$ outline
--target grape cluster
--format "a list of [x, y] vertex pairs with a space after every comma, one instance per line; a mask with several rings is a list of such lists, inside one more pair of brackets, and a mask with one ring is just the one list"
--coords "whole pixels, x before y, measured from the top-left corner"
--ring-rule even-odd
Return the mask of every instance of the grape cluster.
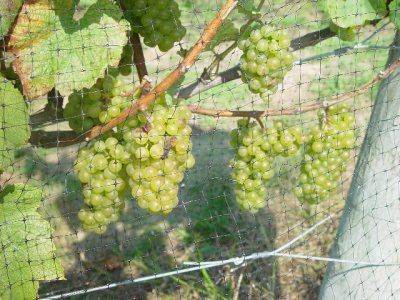
[[186, 30], [182, 25], [180, 20], [181, 12], [177, 3], [173, 0], [140, 0], [136, 1], [124, 1], [127, 18], [132, 22], [132, 30], [137, 32], [144, 38], [144, 42], [147, 46], [152, 47], [158, 46], [161, 51], [165, 52], [169, 50], [173, 47], [175, 42], [179, 41], [186, 35]]
[[290, 38], [288, 32], [284, 30], [279, 30], [271, 26], [265, 25], [260, 28], [253, 30], [248, 38], [239, 42], [238, 46], [243, 52], [240, 62], [240, 67], [243, 73], [242, 80], [248, 84], [250, 90], [254, 93], [259, 94], [263, 100], [268, 101], [270, 94], [275, 92], [279, 83], [281, 83], [287, 72], [292, 69], [293, 61], [293, 55], [288, 49], [290, 45]]
[[71, 94], [65, 107], [63, 113], [64, 119], [68, 121], [70, 128], [74, 130], [77, 133], [85, 132], [94, 126], [101, 123], [105, 123], [118, 116], [122, 110], [128, 108], [131, 104], [132, 99], [128, 97], [122, 97], [121, 95], [131, 88], [132, 90], [132, 84], [127, 80], [132, 80], [126, 75], [120, 75], [117, 69], [111, 69], [111, 72], [104, 77], [99, 79], [94, 86], [89, 89], [85, 88], [78, 92]]
[[255, 213], [261, 208], [266, 207], [267, 195], [266, 183], [274, 176], [274, 171], [271, 166], [275, 157], [279, 155], [291, 156], [297, 154], [300, 146], [304, 142], [302, 130], [300, 126], [289, 127], [283, 122], [279, 121], [274, 123], [274, 127], [264, 130], [258, 127], [256, 123], [250, 123], [245, 119], [238, 120], [238, 129], [231, 131], [231, 144], [236, 150], [236, 157], [232, 160], [230, 164], [233, 169], [232, 174], [232, 179], [236, 181], [235, 193], [237, 202], [240, 208]]
[[159, 213], [168, 214], [178, 203], [178, 184], [183, 180], [185, 170], [194, 166], [195, 160], [191, 152], [192, 146], [191, 139], [191, 127], [187, 124], [192, 117], [190, 110], [185, 106], [176, 105], [168, 106], [163, 95], [147, 111], [131, 117], [117, 127], [117, 131], [87, 147], [81, 149], [75, 162], [75, 168], [79, 179], [83, 185], [84, 207], [78, 214], [85, 230], [101, 234], [105, 232], [108, 224], [117, 220], [124, 206], [124, 199], [128, 190], [138, 201], [138, 205], [152, 213]]
[[81, 148], [74, 165], [75, 170], [78, 172], [78, 178], [84, 186], [83, 191], [84, 203], [84, 207], [79, 211], [78, 216], [85, 230], [94, 232], [101, 234], [105, 232], [109, 223], [117, 221], [124, 207], [124, 200], [126, 192], [126, 183], [124, 179], [124, 171], [123, 166], [127, 164], [130, 160], [130, 154], [120, 145], [115, 137], [111, 136], [103, 140], [100, 140], [88, 147]]
[[340, 27], [334, 23], [332, 22], [330, 22], [330, 26], [329, 26], [331, 31], [337, 33], [338, 38], [339, 38], [344, 41], [353, 41], [355, 38], [357, 31], [356, 32], [356, 27], [350, 27], [344, 28]]
[[350, 157], [350, 149], [354, 148], [355, 144], [354, 121], [354, 115], [350, 112], [348, 107], [343, 105], [339, 105], [330, 108], [327, 114], [323, 116], [326, 120], [319, 125], [315, 126], [310, 129], [310, 140], [306, 143], [304, 159], [299, 177], [299, 183], [295, 190], [296, 196], [303, 202], [314, 204], [325, 200], [340, 184], [341, 175], [347, 169], [347, 162]]
[[306, 138], [300, 125], [290, 126], [285, 122], [281, 121], [276, 121], [273, 123], [273, 127], [267, 128], [266, 131], [268, 141], [271, 146], [274, 155], [281, 155], [285, 157], [293, 156], [297, 154], [300, 148], [304, 143]]
[[125, 91], [129, 85], [119, 78], [108, 73], [105, 78], [98, 81], [96, 85], [101, 89], [102, 93], [102, 99], [103, 103], [101, 111], [99, 113], [99, 121], [102, 123], [107, 123], [112, 119], [116, 117], [124, 110], [130, 107], [132, 99], [122, 96]]
[[102, 108], [101, 95], [101, 91], [95, 87], [91, 89], [84, 89], [80, 92], [76, 92], [70, 95], [68, 99], [68, 102], [65, 107], [63, 113], [64, 119], [68, 121], [70, 128], [74, 130], [77, 134], [88, 130], [95, 125], [99, 123], [99, 114]]
[[123, 137], [127, 148], [134, 159], [126, 166], [126, 172], [129, 178], [128, 182], [131, 189], [131, 195], [137, 199], [139, 207], [145, 209], [151, 213], [159, 213], [168, 214], [178, 203], [178, 185], [183, 180], [185, 170], [194, 166], [195, 160], [191, 152], [192, 144], [190, 139], [191, 133], [191, 127], [187, 124], [192, 115], [186, 106], [174, 106], [168, 107], [159, 100], [151, 109], [152, 112], [144, 118], [151, 119], [152, 125], [149, 129], [145, 126], [137, 127], [137, 124], [143, 122], [143, 117], [140, 115], [131, 119], [131, 124], [127, 123]]

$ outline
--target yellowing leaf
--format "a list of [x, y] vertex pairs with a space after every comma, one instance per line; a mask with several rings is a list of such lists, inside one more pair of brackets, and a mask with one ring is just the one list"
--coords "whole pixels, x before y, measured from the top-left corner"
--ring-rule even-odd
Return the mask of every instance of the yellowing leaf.
[[64, 275], [60, 260], [55, 257], [55, 247], [52, 241], [51, 236], [52, 231], [49, 223], [40, 216], [37, 211], [43, 197], [41, 190], [22, 184], [8, 185], [4, 191], [0, 193], [0, 243], [2, 251], [0, 257], [0, 299], [4, 300], [13, 299], [36, 299], [40, 280], [46, 280], [64, 279]]
[[129, 25], [127, 21], [123, 20], [120, 8], [109, 0], [100, 0], [93, 4], [79, 21], [75, 21], [73, 17], [75, 10], [75, 0], [26, 0], [22, 8], [11, 36], [9, 44], [10, 50], [16, 57], [12, 65], [22, 81], [25, 95], [33, 99], [45, 94], [55, 87], [64, 97], [70, 94], [75, 90], [79, 90], [85, 87], [90, 87], [96, 82], [97, 78], [102, 77], [108, 65], [114, 66], [118, 64], [124, 46], [127, 42], [127, 32]]
[[18, 14], [18, 12], [21, 6], [22, 6], [23, 0], [0, 0], [0, 37], [7, 34], [11, 26]]
[[14, 87], [12, 83], [4, 78], [0, 74], [0, 172], [13, 163], [14, 151], [25, 144], [30, 135], [29, 118], [27, 107], [27, 105], [20, 92]]

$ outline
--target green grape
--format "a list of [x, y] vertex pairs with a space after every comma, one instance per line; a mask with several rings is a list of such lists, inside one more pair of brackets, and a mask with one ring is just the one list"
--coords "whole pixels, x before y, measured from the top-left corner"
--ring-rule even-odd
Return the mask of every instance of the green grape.
[[254, 93], [259, 94], [263, 100], [268, 101], [270, 94], [275, 92], [278, 85], [287, 72], [291, 70], [293, 63], [293, 56], [288, 50], [290, 43], [290, 37], [286, 30], [278, 30], [271, 26], [265, 25], [252, 31], [247, 39], [239, 41], [238, 46], [243, 52], [240, 62], [240, 67], [243, 73], [242, 80], [248, 84], [250, 90]]
[[132, 1], [124, 0], [125, 14], [127, 18], [132, 24], [132, 30], [139, 33], [143, 38], [146, 45], [150, 47], [158, 46], [161, 51], [165, 52], [171, 49], [174, 45], [174, 43], [179, 41], [186, 35], [186, 30], [179, 19], [181, 15], [178, 4], [173, 0], [154, 1], [150, 0]]
[[355, 144], [354, 121], [354, 116], [351, 115], [348, 107], [344, 105], [337, 105], [330, 108], [325, 116], [326, 118], [320, 125], [310, 129], [310, 140], [306, 143], [304, 156], [298, 181], [298, 185], [294, 191], [299, 200], [311, 204], [315, 204], [325, 200], [340, 186], [342, 173], [346, 171], [350, 154], [350, 149], [354, 148]]

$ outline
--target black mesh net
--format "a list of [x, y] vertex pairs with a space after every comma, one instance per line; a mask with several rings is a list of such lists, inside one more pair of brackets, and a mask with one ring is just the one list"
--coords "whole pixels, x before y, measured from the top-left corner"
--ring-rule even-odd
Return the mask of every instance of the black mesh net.
[[395, 299], [398, 292], [398, 152], [397, 58], [399, 42], [393, 22], [396, 5], [381, 3], [382, 14], [372, 1], [360, 0], [358, 13], [354, 14], [349, 3], [349, 15], [364, 22], [346, 28], [338, 21], [339, 7], [347, 1], [297, 1], [275, 0], [262, 1], [138, 0], [122, 1], [0, 0], [0, 205], [0, 299], [173, 299], [368, 299]]

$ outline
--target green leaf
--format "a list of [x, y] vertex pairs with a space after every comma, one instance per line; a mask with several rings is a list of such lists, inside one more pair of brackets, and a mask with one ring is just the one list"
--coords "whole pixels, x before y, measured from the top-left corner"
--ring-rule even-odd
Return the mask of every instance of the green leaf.
[[75, 10], [73, 17], [73, 19], [77, 21], [81, 19], [86, 13], [90, 6], [94, 5], [97, 1], [98, 0], [80, 0]]
[[390, 9], [389, 17], [391, 21], [395, 24], [397, 28], [400, 28], [400, 0], [393, 0], [389, 5], [389, 11]]
[[257, 8], [254, 3], [256, 1], [252, 0], [240, 0], [238, 6], [238, 12], [239, 12], [246, 15], [254, 15], [254, 14], [258, 13], [259, 10]]
[[26, 102], [18, 89], [14, 88], [12, 83], [0, 75], [0, 172], [13, 163], [14, 151], [25, 144], [30, 135], [29, 116]]
[[0, 257], [0, 299], [4, 300], [11, 299], [36, 299], [40, 280], [57, 280], [64, 279], [64, 273], [59, 259], [55, 257], [55, 247], [51, 238], [52, 230], [49, 223], [41, 217], [37, 211], [43, 197], [42, 191], [36, 188], [30, 187], [23, 184], [8, 185], [4, 191], [0, 193], [0, 242], [2, 249]]
[[345, 28], [357, 26], [364, 25], [366, 21], [372, 20], [383, 17], [386, 12], [385, 0], [325, 0], [320, 4], [325, 7], [325, 8], [333, 22], [340, 27]]
[[88, 8], [93, 5], [98, 1], [96, 0], [80, 0], [78, 4], [78, 7], [84, 8]]
[[32, 99], [48, 93], [54, 86], [62, 96], [69, 96], [73, 91], [91, 87], [99, 77], [103, 76], [108, 65], [117, 66], [124, 47], [128, 40], [127, 35], [129, 28], [129, 23], [122, 19], [122, 13], [118, 6], [107, 0], [100, 0], [89, 8], [83, 18], [78, 21], [73, 20], [74, 8], [74, 0], [31, 0], [24, 3], [11, 36], [9, 44], [10, 50], [16, 56], [13, 66], [20, 78], [24, 89], [24, 94]]
[[10, 28], [16, 17], [21, 6], [22, 6], [23, 0], [0, 0], [0, 37], [7, 34]]
[[239, 30], [236, 28], [231, 20], [226, 20], [223, 24], [222, 26], [217, 32], [215, 36], [212, 41], [208, 44], [205, 50], [209, 51], [213, 50], [216, 46], [224, 42], [232, 41], [236, 41], [238, 39], [239, 35]]

